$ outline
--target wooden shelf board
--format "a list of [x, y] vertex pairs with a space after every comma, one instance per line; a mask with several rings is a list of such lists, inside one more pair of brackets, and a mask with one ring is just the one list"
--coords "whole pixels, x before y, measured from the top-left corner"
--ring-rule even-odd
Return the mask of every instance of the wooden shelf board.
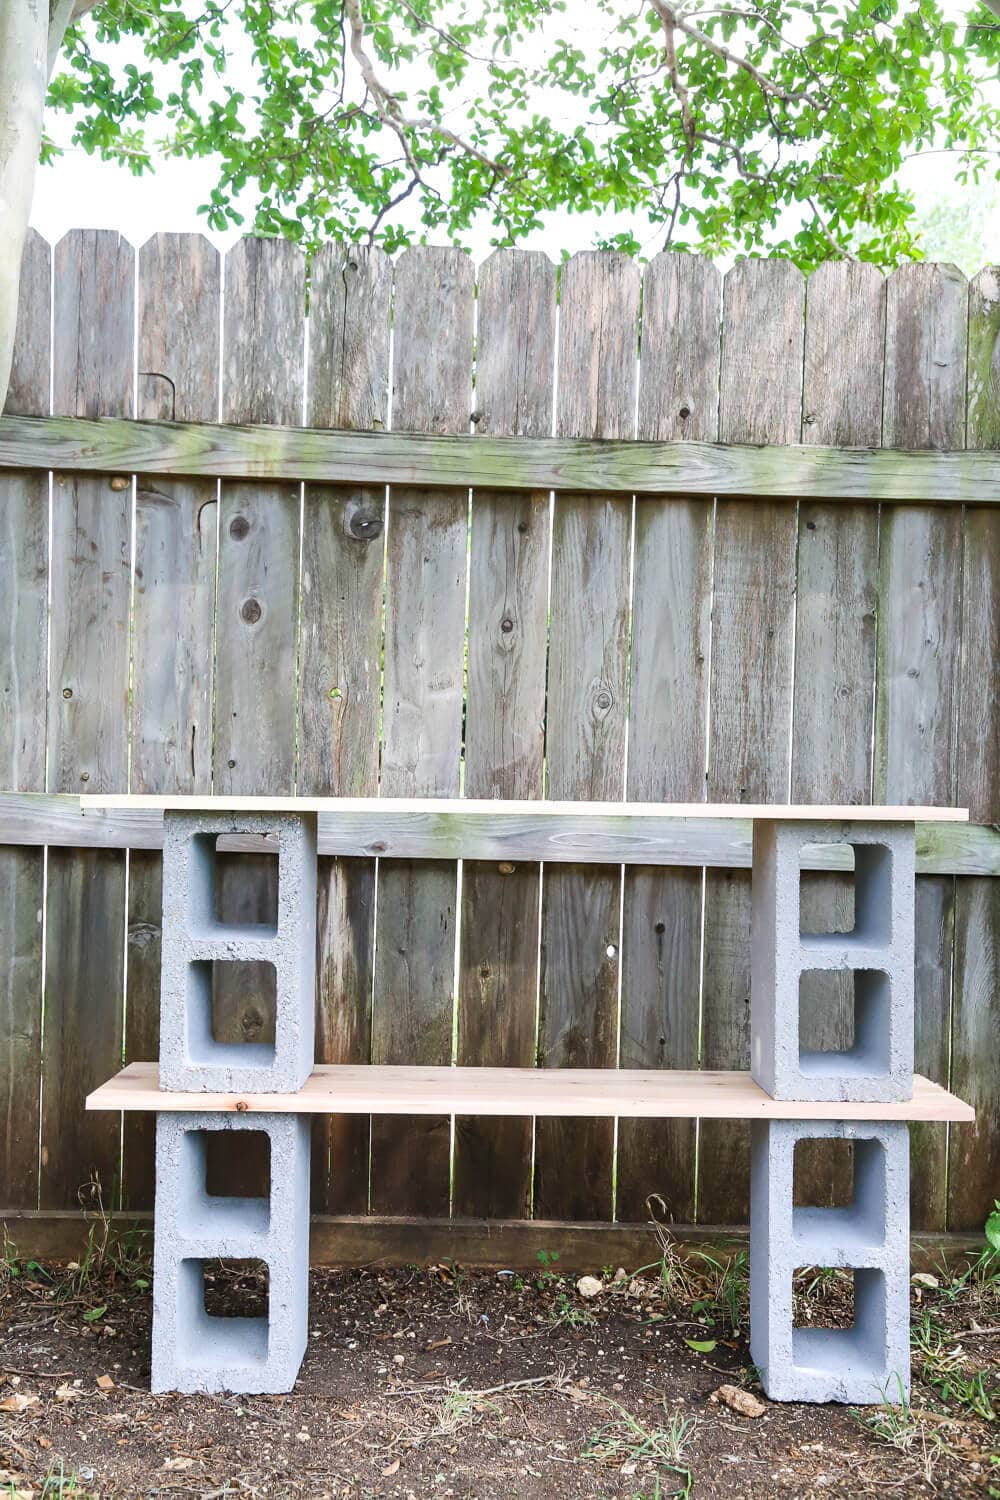
[[445, 798], [385, 798], [163, 795], [149, 794], [88, 794], [80, 796], [80, 812], [119, 810], [201, 811], [217, 813], [296, 812], [331, 812], [378, 817], [526, 819], [618, 819], [626, 822], [636, 819], [730, 819], [779, 821], [912, 823], [917, 822], [968, 822], [968, 809], [945, 807], [868, 805], [547, 801]]
[[86, 1098], [87, 1110], [352, 1114], [672, 1118], [799, 1119], [973, 1121], [974, 1109], [933, 1082], [916, 1075], [912, 1100], [890, 1103], [776, 1101], [769, 1096], [744, 1072], [537, 1069], [319, 1064], [298, 1094], [161, 1092], [157, 1062], [133, 1062]]

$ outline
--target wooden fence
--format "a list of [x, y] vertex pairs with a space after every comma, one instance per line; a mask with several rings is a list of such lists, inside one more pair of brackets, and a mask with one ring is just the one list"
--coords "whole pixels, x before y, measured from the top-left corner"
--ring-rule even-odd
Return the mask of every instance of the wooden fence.
[[[253, 479], [0, 471], [0, 783], [5, 791], [243, 792], [594, 799], [965, 803], [971, 808], [977, 862], [939, 856], [918, 879], [917, 1068], [977, 1105], [977, 1125], [914, 1127], [914, 1226], [929, 1231], [979, 1229], [1000, 1186], [1000, 893], [997, 821], [1000, 796], [1000, 513], [991, 492], [978, 504], [751, 498], [500, 489]], [[29, 242], [9, 413], [510, 436], [951, 450], [1000, 448], [1000, 274], [914, 264], [886, 279], [867, 265], [827, 264], [806, 281], [788, 262], [747, 260], [722, 277], [707, 261], [663, 254], [643, 268], [621, 254], [582, 254], [558, 269], [543, 255], [502, 250], [477, 269], [459, 250], [414, 248], [393, 263], [377, 250], [325, 246], [310, 268], [291, 244], [247, 239], [221, 259], [201, 237], [160, 235], [136, 251], [113, 232]], [[318, 1053], [324, 1061], [728, 1068], [748, 1066], [749, 888], [745, 867], [604, 865], [322, 857]], [[41, 1244], [95, 1170], [108, 1200], [139, 1211], [152, 1203], [150, 1122], [83, 1115], [83, 1096], [127, 1059], [156, 1056], [160, 866], [156, 850], [21, 844], [0, 847], [0, 1200], [23, 1251]], [[654, 1192], [679, 1224], [734, 1225], [747, 1219], [747, 1130], [728, 1122], [335, 1119], [317, 1122], [313, 1209], [350, 1227], [360, 1259], [400, 1244], [397, 1225], [358, 1236], [357, 1216], [641, 1222]], [[266, 909], [274, 872], [265, 856], [234, 856], [223, 889], [229, 915]], [[245, 974], [216, 1001], [231, 1036], [262, 1035], [269, 1017]], [[834, 976], [804, 1017], [810, 1042], [827, 1046], [846, 1035], [846, 994]], [[808, 889], [812, 917], [845, 916], [851, 895], [844, 876], [815, 872]], [[828, 1151], [816, 1149], [800, 1186], [818, 1202], [840, 1190]]]

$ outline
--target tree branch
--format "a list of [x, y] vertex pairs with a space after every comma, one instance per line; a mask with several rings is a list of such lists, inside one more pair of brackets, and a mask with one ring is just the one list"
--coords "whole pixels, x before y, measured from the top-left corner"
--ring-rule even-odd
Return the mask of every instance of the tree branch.
[[[819, 101], [808, 91], [790, 92], [782, 89], [775, 84], [748, 59], [737, 54], [688, 22], [681, 11], [667, 0], [650, 0], [653, 8], [664, 25], [665, 30], [679, 30], [690, 39], [703, 46], [723, 62], [732, 64], [752, 78], [764, 94], [785, 103], [805, 102], [819, 108]], [[1000, 0], [990, 0], [990, 3], [1000, 4]]]
[[473, 145], [431, 118], [404, 116], [399, 97], [378, 78], [373, 61], [364, 45], [365, 31], [360, 0], [345, 0], [345, 7], [350, 26], [350, 49], [359, 67], [366, 87], [374, 102], [379, 117], [399, 138], [411, 172], [418, 180], [422, 181], [418, 165], [413, 155], [409, 134], [432, 133], [501, 175], [506, 175], [506, 169]]

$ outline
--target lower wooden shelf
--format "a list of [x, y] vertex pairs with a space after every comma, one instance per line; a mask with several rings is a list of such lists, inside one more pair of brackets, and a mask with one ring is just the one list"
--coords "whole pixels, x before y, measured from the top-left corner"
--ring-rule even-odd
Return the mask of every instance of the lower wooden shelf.
[[940, 1086], [917, 1074], [912, 1099], [893, 1103], [791, 1101], [771, 1099], [745, 1072], [537, 1069], [319, 1064], [297, 1094], [161, 1092], [157, 1062], [133, 1062], [86, 1098], [86, 1109], [122, 1111], [436, 1115], [592, 1117], [938, 1121], [974, 1121], [974, 1109]]

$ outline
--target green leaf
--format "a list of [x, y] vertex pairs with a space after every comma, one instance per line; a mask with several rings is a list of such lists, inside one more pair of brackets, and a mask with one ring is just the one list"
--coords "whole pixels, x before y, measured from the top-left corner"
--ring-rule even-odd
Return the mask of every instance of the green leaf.
[[684, 1339], [685, 1344], [694, 1351], [707, 1354], [713, 1352], [717, 1346], [717, 1340], [704, 1340]]
[[994, 1207], [986, 1221], [985, 1230], [986, 1238], [993, 1250], [1000, 1252], [1000, 1201], [996, 1201]]
[[83, 1313], [83, 1321], [90, 1323], [95, 1322], [103, 1316], [108, 1310], [107, 1305], [103, 1305], [98, 1307], [89, 1309]]

